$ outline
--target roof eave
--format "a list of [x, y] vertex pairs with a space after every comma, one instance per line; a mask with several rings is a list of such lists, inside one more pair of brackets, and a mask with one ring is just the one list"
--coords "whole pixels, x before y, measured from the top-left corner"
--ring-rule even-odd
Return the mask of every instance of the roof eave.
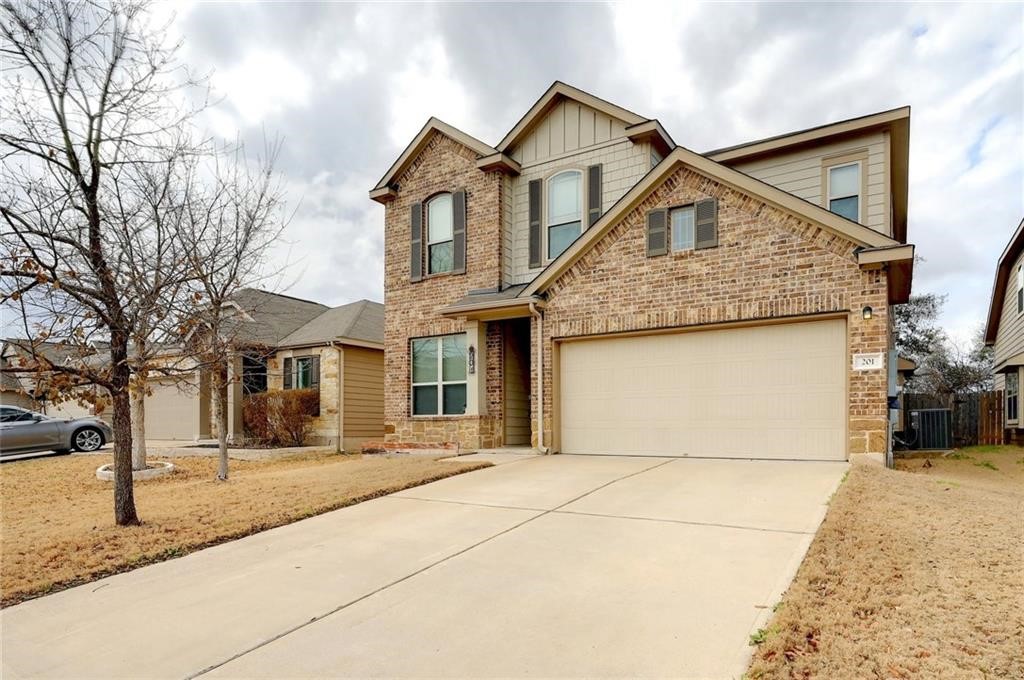
[[1001, 255], [997, 263], [996, 273], [994, 279], [984, 337], [985, 344], [990, 346], [995, 344], [998, 334], [998, 328], [1010, 274], [1010, 269], [1024, 248], [1024, 219], [1022, 219]]
[[641, 123], [626, 127], [625, 131], [628, 138], [635, 143], [647, 141], [654, 145], [662, 157], [667, 156], [677, 145], [658, 120], [654, 119]]
[[531, 303], [537, 308], [544, 308], [544, 300], [538, 296], [527, 296], [484, 302], [468, 305], [450, 305], [440, 310], [440, 315], [449, 318], [465, 318], [471, 320], [484, 320], [491, 321], [505, 319], [526, 317], [531, 315], [530, 307]]

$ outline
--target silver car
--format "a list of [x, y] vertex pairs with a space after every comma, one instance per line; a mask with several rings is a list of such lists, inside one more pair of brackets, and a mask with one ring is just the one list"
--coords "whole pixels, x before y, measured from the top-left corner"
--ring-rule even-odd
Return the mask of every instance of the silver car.
[[17, 407], [2, 405], [0, 409], [0, 456], [4, 456], [44, 451], [55, 451], [59, 453], [68, 453], [72, 450], [87, 452], [95, 451], [112, 439], [112, 431], [109, 425], [96, 417], [86, 417], [75, 419], [55, 418]]

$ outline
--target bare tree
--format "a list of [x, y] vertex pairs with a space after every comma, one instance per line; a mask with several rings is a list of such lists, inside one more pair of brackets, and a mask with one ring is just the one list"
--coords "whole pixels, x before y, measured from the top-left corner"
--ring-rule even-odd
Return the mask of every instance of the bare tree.
[[[157, 172], [194, 153], [187, 131], [197, 109], [186, 104], [183, 89], [195, 84], [176, 60], [177, 45], [165, 45], [163, 30], [149, 26], [148, 2], [41, 0], [29, 3], [1, 0], [0, 5], [0, 53], [4, 63], [0, 133], [0, 157], [2, 161], [0, 279], [4, 303], [18, 301], [31, 344], [53, 337], [77, 348], [69, 360], [59, 364], [38, 360], [52, 375], [72, 383], [98, 385], [109, 394], [113, 410], [115, 488], [114, 499], [115, 521], [122, 526], [138, 523], [132, 488], [132, 434], [129, 391], [132, 379], [131, 344], [152, 335], [155, 326], [152, 310], [168, 297], [168, 281], [180, 286], [180, 278], [166, 264], [176, 259], [176, 240], [165, 233], [164, 222], [152, 220], [155, 197], [161, 213], [168, 203], [151, 191], [153, 178], [174, 178], [175, 171]], [[95, 361], [95, 346], [107, 347], [106, 361]], [[136, 293], [149, 290], [142, 300]]]
[[219, 464], [217, 479], [228, 479], [228, 391], [242, 381], [238, 355], [245, 347], [243, 311], [234, 309], [232, 301], [243, 288], [264, 286], [280, 276], [280, 270], [268, 270], [265, 265], [266, 255], [278, 242], [286, 223], [283, 188], [274, 171], [280, 145], [267, 145], [265, 154], [251, 163], [240, 145], [231, 158], [222, 155], [213, 173], [214, 178], [206, 192], [192, 192], [186, 205], [188, 227], [182, 231], [189, 259], [193, 306], [189, 318], [190, 353], [209, 374], [212, 409], [218, 437]]

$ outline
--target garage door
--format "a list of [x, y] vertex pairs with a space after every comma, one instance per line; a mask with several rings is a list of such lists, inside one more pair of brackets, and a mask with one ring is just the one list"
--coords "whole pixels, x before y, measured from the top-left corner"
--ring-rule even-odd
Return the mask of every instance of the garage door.
[[170, 439], [193, 440], [193, 399], [197, 398], [193, 393], [179, 389], [178, 383], [171, 381], [150, 381], [151, 394], [146, 396], [145, 413], [146, 435], [147, 439]]
[[658, 454], [738, 458], [813, 459], [845, 460], [846, 456], [846, 332], [844, 319], [708, 331], [568, 341], [560, 345], [560, 392], [561, 452], [630, 455]]

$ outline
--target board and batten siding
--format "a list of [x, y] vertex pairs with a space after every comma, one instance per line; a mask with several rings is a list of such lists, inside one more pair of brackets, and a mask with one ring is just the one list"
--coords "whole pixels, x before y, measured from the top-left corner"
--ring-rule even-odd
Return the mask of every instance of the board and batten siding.
[[827, 209], [824, 196], [825, 189], [822, 185], [823, 167], [830, 158], [863, 151], [867, 152], [867, 195], [864, 201], [864, 225], [891, 236], [887, 161], [889, 140], [886, 132], [876, 132], [839, 141], [753, 160], [727, 164], [744, 173]]
[[344, 394], [343, 407], [344, 449], [358, 451], [363, 441], [384, 439], [384, 353], [379, 350], [354, 347], [344, 347]]
[[[1006, 359], [1020, 353], [1024, 352], [1024, 313], [1017, 313], [1017, 268], [1024, 263], [1024, 252], [1013, 263], [1004, 295], [1002, 311], [999, 321], [998, 331], [994, 345], [994, 363], [997, 365]], [[994, 383], [995, 390], [1005, 390], [1005, 376], [1001, 373], [996, 373]]]
[[587, 106], [571, 100], [563, 100], [556, 105], [534, 126], [532, 131], [517, 144], [510, 154], [512, 158], [522, 165], [527, 165], [625, 136], [625, 126], [624, 122]]
[[[606, 211], [642, 178], [650, 169], [650, 144], [645, 142], [636, 144], [624, 137], [584, 149], [577, 153], [523, 166], [520, 175], [510, 180], [511, 208], [511, 219], [505, 222], [505, 282], [510, 285], [530, 282], [542, 268], [529, 268], [529, 181], [536, 179], [544, 180], [562, 169], [576, 169], [583, 172], [585, 182], [587, 166], [602, 164], [602, 212]], [[582, 219], [586, 225], [586, 205], [584, 199]], [[542, 213], [542, 229], [545, 217]]]

